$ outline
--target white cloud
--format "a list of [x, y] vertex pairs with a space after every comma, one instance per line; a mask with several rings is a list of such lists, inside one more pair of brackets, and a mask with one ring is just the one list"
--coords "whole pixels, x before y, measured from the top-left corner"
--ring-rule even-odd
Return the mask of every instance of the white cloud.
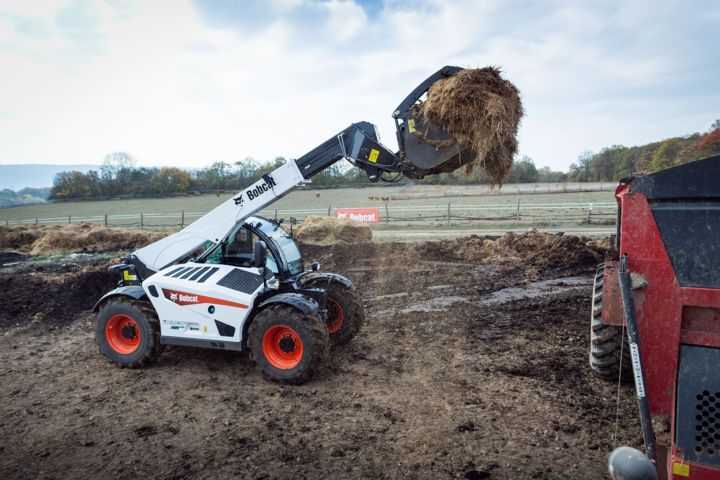
[[[537, 6], [520, 1], [387, 2], [381, 12], [370, 15], [360, 4], [346, 0], [281, 0], [235, 4], [235, 11], [218, 10], [219, 1], [205, 5], [175, 1], [79, 2], [0, 2], [0, 163], [97, 163], [111, 150], [127, 150], [143, 164], [193, 166], [245, 158], [298, 157], [352, 122], [366, 119], [378, 124], [386, 144], [395, 145], [391, 111], [414, 86], [445, 63], [466, 66], [500, 65], [522, 91], [527, 113], [521, 129], [521, 154], [531, 155], [538, 164], [565, 170], [581, 151], [619, 143], [634, 144], [705, 129], [718, 115], [719, 97], [712, 89], [718, 73], [716, 30], [712, 19], [718, 17], [718, 7], [711, 4], [692, 9], [681, 3], [622, 2], [587, 4], [556, 1]], [[215, 8], [210, 22], [207, 9]]]
[[327, 28], [329, 33], [336, 38], [345, 41], [349, 40], [358, 36], [367, 23], [367, 17], [362, 7], [349, 0], [337, 1], [339, 0], [331, 0], [320, 5], [328, 12]]

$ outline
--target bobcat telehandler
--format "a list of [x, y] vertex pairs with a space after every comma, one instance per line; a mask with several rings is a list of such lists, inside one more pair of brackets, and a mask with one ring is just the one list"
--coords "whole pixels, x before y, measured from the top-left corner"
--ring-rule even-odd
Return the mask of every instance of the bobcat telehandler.
[[437, 80], [458, 72], [461, 68], [446, 66], [425, 80], [407, 96], [394, 112], [399, 152], [393, 152], [381, 144], [375, 126], [365, 121], [353, 124], [301, 157], [282, 165], [182, 230], [135, 251], [110, 269], [122, 276], [118, 287], [102, 297], [96, 304], [96, 341], [102, 354], [119, 367], [139, 368], [153, 362], [167, 344], [239, 351], [248, 348], [259, 369], [270, 379], [296, 383], [306, 381], [326, 361], [331, 346], [346, 343], [356, 335], [364, 320], [364, 310], [350, 280], [337, 274], [320, 272], [316, 262], [307, 270], [296, 243], [279, 223], [253, 215], [343, 158], [365, 171], [371, 181], [394, 181], [403, 175], [413, 178], [455, 170], [465, 152], [447, 133], [427, 126], [421, 118], [412, 118], [412, 108]]

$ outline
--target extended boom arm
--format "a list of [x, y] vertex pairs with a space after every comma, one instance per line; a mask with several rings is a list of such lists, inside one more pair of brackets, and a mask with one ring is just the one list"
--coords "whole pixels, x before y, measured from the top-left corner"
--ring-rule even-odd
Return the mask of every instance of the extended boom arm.
[[143, 265], [138, 270], [151, 270], [143, 276], [163, 268], [189, 255], [207, 242], [218, 243], [224, 240], [238, 224], [299, 186], [307, 182], [315, 175], [344, 158], [367, 172], [370, 179], [376, 181], [385, 172], [403, 173], [399, 156], [380, 144], [373, 124], [362, 122], [350, 126], [308, 153], [294, 161], [290, 161], [271, 172], [263, 174], [261, 179], [182, 230], [134, 252], [133, 256]]
[[157, 271], [190, 255], [208, 242], [216, 244], [223, 241], [238, 224], [343, 158], [365, 171], [371, 181], [385, 180], [383, 174], [392, 173], [397, 174], [391, 181], [404, 175], [414, 178], [421, 178], [426, 175], [453, 170], [459, 166], [460, 147], [451, 143], [442, 147], [436, 147], [423, 141], [426, 136], [440, 139], [447, 143], [448, 136], [443, 132], [425, 126], [422, 118], [414, 118], [413, 106], [435, 81], [458, 72], [461, 68], [446, 66], [429, 77], [406, 97], [393, 114], [395, 120], [400, 151], [395, 153], [380, 143], [375, 126], [367, 122], [354, 123], [297, 160], [288, 162], [272, 172], [263, 174], [261, 179], [182, 230], [136, 251], [130, 258], [141, 276], [146, 277]]

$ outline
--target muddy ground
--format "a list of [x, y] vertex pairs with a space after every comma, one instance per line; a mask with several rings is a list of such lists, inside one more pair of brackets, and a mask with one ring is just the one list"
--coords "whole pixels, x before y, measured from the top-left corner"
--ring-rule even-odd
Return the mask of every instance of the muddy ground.
[[107, 363], [99, 354], [93, 340], [92, 302], [115, 281], [103, 271], [110, 259], [84, 256], [34, 263], [5, 253], [0, 260], [18, 265], [0, 268], [0, 362], [0, 478], [248, 478], [252, 479], [327, 478], [606, 479], [606, 456], [615, 444], [642, 444], [631, 387], [621, 388], [620, 420], [615, 441], [616, 386], [594, 378], [587, 367], [590, 280], [601, 251], [571, 238], [533, 242], [511, 238], [504, 250], [478, 238], [460, 242], [315, 246], [303, 246], [305, 257], [354, 280], [367, 308], [368, 324], [352, 343], [333, 352], [332, 362], [321, 377], [304, 386], [287, 386], [266, 382], [245, 354], [175, 347], [166, 350], [157, 364], [143, 370], [121, 370]]

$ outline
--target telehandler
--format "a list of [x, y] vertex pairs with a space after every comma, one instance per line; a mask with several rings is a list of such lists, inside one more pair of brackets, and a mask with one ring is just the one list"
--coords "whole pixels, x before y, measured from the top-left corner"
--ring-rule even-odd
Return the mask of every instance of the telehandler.
[[356, 335], [364, 320], [364, 310], [350, 280], [337, 274], [319, 272], [319, 264], [313, 263], [308, 270], [297, 246], [290, 235], [276, 222], [254, 215], [343, 158], [365, 171], [371, 181], [394, 181], [403, 175], [413, 178], [454, 170], [461, 165], [460, 157], [465, 151], [446, 132], [425, 125], [422, 118], [413, 118], [412, 108], [436, 81], [459, 72], [462, 68], [446, 66], [427, 78], [402, 101], [392, 115], [395, 120], [399, 152], [393, 152], [380, 143], [375, 126], [365, 121], [353, 124], [301, 157], [282, 165], [182, 230], [135, 251], [110, 269], [122, 275], [119, 286], [102, 297], [96, 304], [96, 339], [100, 352], [116, 365], [131, 368], [142, 367], [156, 360], [165, 345], [191, 346], [238, 351], [248, 349], [262, 372], [270, 379], [294, 383], [305, 382], [326, 360], [331, 346], [346, 343]]

